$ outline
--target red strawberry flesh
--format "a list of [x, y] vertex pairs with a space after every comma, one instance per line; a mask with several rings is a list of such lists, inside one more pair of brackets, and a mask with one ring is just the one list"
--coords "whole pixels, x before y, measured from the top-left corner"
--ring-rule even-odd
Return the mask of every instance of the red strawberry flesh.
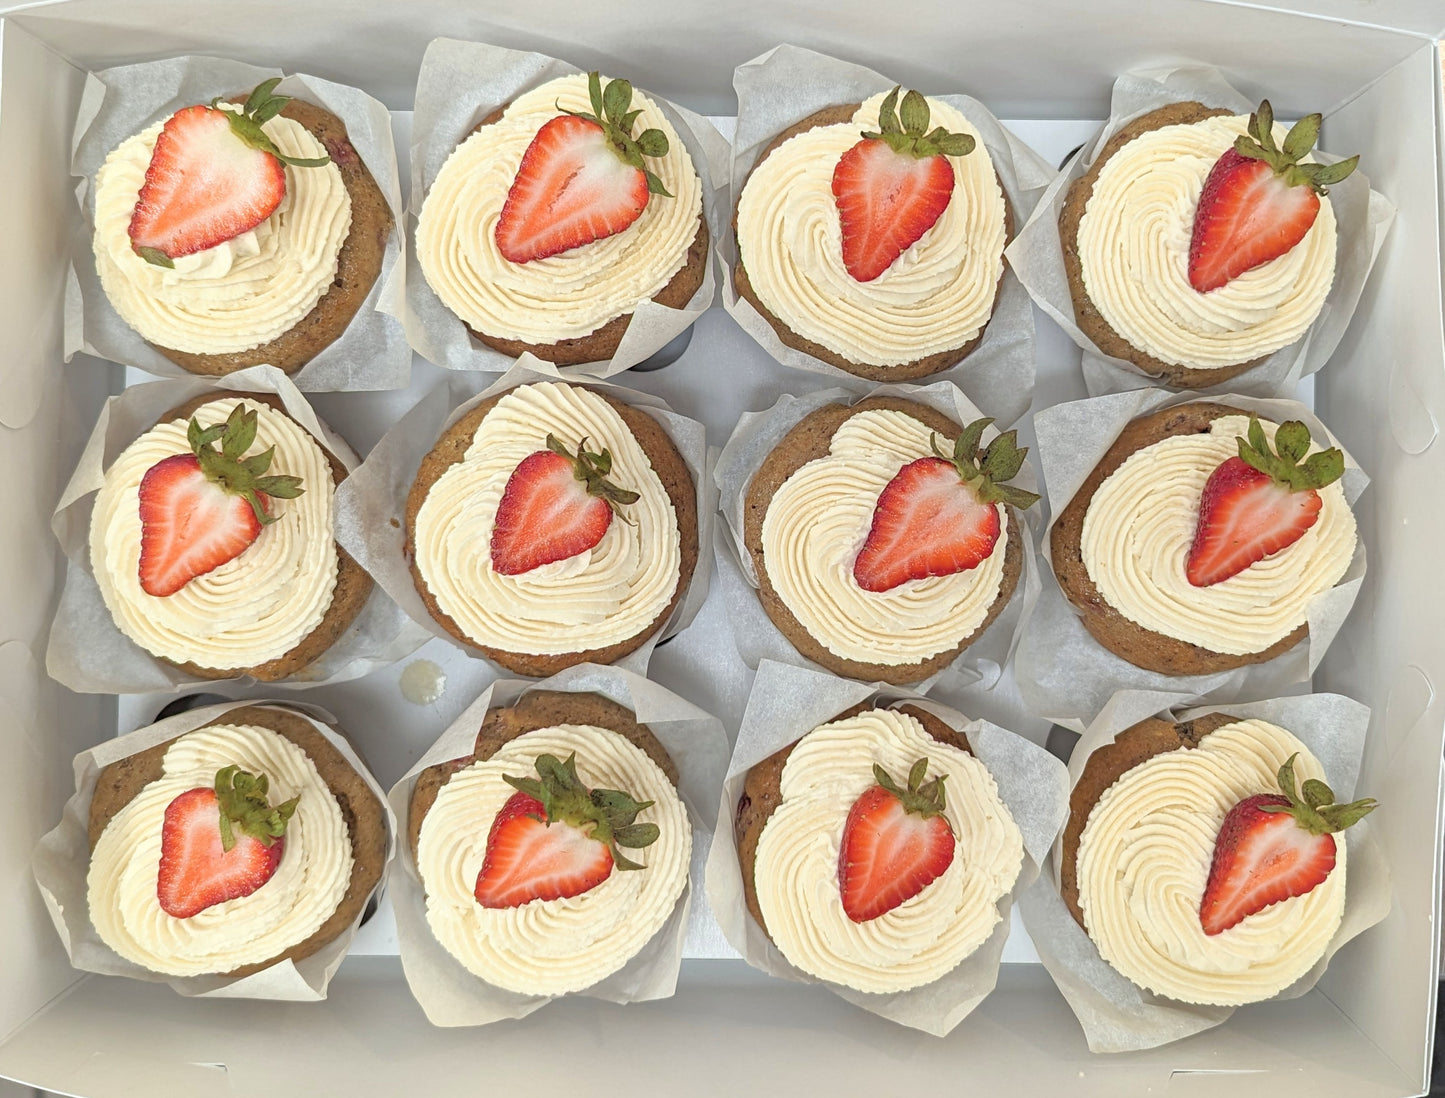
[[879, 277], [938, 221], [953, 194], [954, 176], [952, 165], [943, 154], [919, 158], [895, 152], [884, 140], [865, 138], [844, 153], [833, 171], [832, 189], [840, 216], [842, 256], [847, 272], [858, 282], [869, 282]]
[[838, 876], [843, 909], [852, 921], [862, 923], [882, 916], [918, 894], [947, 870], [954, 857], [955, 838], [944, 815], [923, 816], [908, 812], [897, 796], [877, 784], [866, 790], [853, 805], [845, 824], [839, 856]]
[[156, 143], [129, 227], [133, 247], [153, 249], [172, 259], [206, 250], [257, 227], [279, 207], [286, 189], [284, 165], [272, 154], [246, 145], [233, 131], [225, 111], [205, 106], [191, 106], [176, 113], [164, 125]]
[[1186, 575], [1192, 586], [1201, 587], [1217, 584], [1299, 540], [1316, 523], [1323, 504], [1316, 490], [1293, 491], [1237, 457], [1231, 457], [1214, 470], [1203, 488], [1195, 536], [1186, 561]]
[[1207, 292], [1220, 288], [1241, 275], [1283, 255], [1301, 242], [1316, 219], [1320, 205], [1318, 195], [1307, 185], [1290, 185], [1263, 160], [1244, 157], [1231, 148], [1219, 158], [1205, 181], [1195, 215], [1188, 261], [1188, 278], [1195, 291]]
[[597, 546], [612, 522], [612, 509], [604, 498], [589, 494], [585, 482], [577, 478], [573, 463], [565, 456], [549, 450], [533, 452], [520, 463], [509, 478], [496, 514], [491, 543], [491, 558], [495, 572], [514, 576], [575, 555]]
[[207, 478], [194, 454], [180, 454], [162, 460], [145, 472], [139, 490], [139, 512], [142, 525], [139, 576], [143, 591], [156, 596], [171, 596], [193, 579], [210, 572], [240, 555], [260, 534], [261, 526], [250, 503]]
[[873, 592], [888, 591], [910, 580], [958, 573], [974, 568], [991, 554], [1001, 533], [997, 506], [981, 502], [973, 488], [962, 481], [954, 464], [941, 458], [927, 457], [904, 466], [886, 485], [876, 503], [871, 528], [853, 566], [854, 579], [862, 589]]
[[547, 121], [539, 130], [525, 152], [497, 223], [494, 237], [503, 256], [511, 262], [522, 263], [552, 256], [619, 233], [635, 222], [648, 204], [649, 188], [643, 171], [622, 161], [608, 144], [602, 126], [588, 119], [565, 115]]
[[1289, 798], [1278, 794], [1258, 794], [1239, 802], [1226, 816], [1219, 831], [1209, 876], [1201, 901], [1200, 918], [1205, 935], [1214, 936], [1240, 924], [1246, 918], [1284, 900], [1304, 895], [1323, 883], [1336, 864], [1336, 842], [1330, 833], [1315, 835], [1299, 825], [1288, 812], [1265, 812], [1261, 806], [1290, 806]]
[[494, 909], [513, 908], [537, 900], [551, 900], [577, 896], [597, 886], [610, 875], [614, 863], [608, 847], [572, 825], [559, 821], [548, 826], [541, 801], [519, 791], [509, 798], [495, 819], [489, 832], [484, 860], [473, 893], [481, 906]]
[[284, 853], [285, 837], [278, 837], [268, 846], [237, 829], [231, 851], [223, 850], [216, 793], [212, 789], [195, 788], [178, 795], [164, 813], [161, 854], [157, 879], [157, 897], [162, 909], [173, 918], [189, 918], [213, 906], [254, 893], [272, 877]]

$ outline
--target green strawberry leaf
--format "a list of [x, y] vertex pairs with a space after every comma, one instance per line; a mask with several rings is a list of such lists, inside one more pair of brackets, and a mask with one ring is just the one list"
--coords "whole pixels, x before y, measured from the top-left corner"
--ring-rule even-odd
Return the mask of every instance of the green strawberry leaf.
[[660, 129], [647, 129], [636, 138], [636, 143], [641, 152], [646, 156], [655, 158], [664, 157], [669, 150], [669, 143], [667, 137]]
[[915, 90], [909, 90], [903, 97], [900, 114], [904, 132], [911, 135], [921, 136], [927, 131], [930, 118], [930, 111], [925, 97]]
[[175, 265], [172, 259], [159, 249], [146, 246], [134, 247], [135, 252], [145, 261], [153, 265], [169, 269], [173, 269]]
[[606, 119], [617, 126], [630, 107], [633, 92], [630, 82], [624, 79], [615, 79], [608, 82], [603, 93], [603, 102]]
[[1295, 123], [1288, 133], [1282, 147], [1285, 156], [1293, 162], [1298, 162], [1312, 150], [1318, 140], [1323, 116], [1316, 113], [1304, 117]]
[[1275, 437], [1275, 448], [1280, 457], [1290, 462], [1298, 463], [1308, 451], [1311, 439], [1309, 429], [1301, 421], [1288, 421], [1278, 426]]
[[880, 105], [879, 124], [882, 135], [898, 134], [902, 133], [896, 110], [900, 90], [901, 86], [895, 86], [887, 95]]
[[601, 121], [604, 116], [604, 101], [602, 92], [599, 72], [594, 70], [588, 73], [588, 80], [589, 96], [595, 119]]

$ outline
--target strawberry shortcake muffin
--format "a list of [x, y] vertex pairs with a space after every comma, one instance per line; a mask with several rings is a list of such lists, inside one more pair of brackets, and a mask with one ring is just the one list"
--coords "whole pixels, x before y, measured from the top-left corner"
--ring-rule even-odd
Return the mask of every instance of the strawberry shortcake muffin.
[[579, 364], [613, 357], [638, 305], [647, 299], [675, 309], [686, 305], [704, 282], [709, 234], [702, 210], [702, 184], [684, 143], [658, 104], [622, 79], [604, 79], [596, 72], [553, 79], [527, 91], [484, 119], [444, 162], [423, 201], [416, 228], [417, 255], [427, 284], [480, 342], [512, 357], [526, 352], [559, 364]]
[[743, 186], [734, 216], [739, 256], [733, 272], [736, 289], [767, 320], [783, 343], [855, 375], [882, 382], [922, 377], [954, 366], [979, 345], [997, 302], [1013, 215], [982, 137], [962, 113], [941, 101], [896, 88], [862, 103], [823, 109], [782, 132], [765, 148]]
[[335, 940], [356, 922], [383, 875], [388, 853], [388, 816], [370, 784], [307, 717], [274, 705], [234, 708], [205, 726], [111, 764], [100, 771], [88, 813], [90, 856], [87, 883], [89, 917], [101, 939], [121, 956], [153, 972], [173, 976], [223, 975], [237, 978], [284, 961], [301, 961]]
[[1009, 483], [1021, 470], [1027, 450], [1017, 447], [1014, 430], [995, 436], [985, 447], [981, 439], [993, 420], [983, 418], [963, 427], [929, 405], [892, 396], [873, 396], [853, 404], [827, 404], [800, 421], [765, 458], [746, 488], [743, 539], [757, 576], [761, 606], [799, 653], [830, 671], [866, 681], [917, 682], [945, 668], [996, 619], [1016, 589], [1026, 548], [1016, 509], [1032, 506], [1039, 496]]
[[864, 992], [888, 995], [939, 980], [977, 950], [1007, 913], [1006, 901], [1023, 867], [1023, 838], [986, 767], [973, 755], [965, 736], [928, 711], [912, 705], [878, 709], [862, 705], [815, 729], [749, 770], [735, 811], [734, 827], [747, 907], [758, 924], [791, 963], [814, 977]]
[[1107, 962], [1132, 982], [1156, 994], [1187, 1003], [1233, 1006], [1273, 997], [1310, 971], [1325, 954], [1341, 923], [1346, 899], [1347, 829], [1377, 807], [1372, 799], [1337, 805], [1318, 761], [1294, 734], [1267, 721], [1213, 713], [1180, 724], [1152, 718], [1121, 732], [1112, 743], [1092, 753], [1072, 794], [1060, 865], [1062, 898]]
[[293, 373], [341, 335], [365, 300], [379, 274], [393, 223], [390, 207], [347, 136], [344, 122], [323, 108], [273, 92], [280, 77], [261, 83], [245, 100], [189, 106], [119, 144], [96, 174], [93, 255], [104, 292], [121, 319], [166, 357], [194, 374], [220, 375], [263, 362]]
[[199, 677], [218, 678], [247, 675], [264, 680], [284, 679], [303, 670], [325, 652], [356, 619], [371, 592], [372, 580], [334, 541], [334, 493], [347, 468], [283, 410], [278, 399], [266, 394], [218, 393], [179, 406], [123, 450], [107, 468], [90, 516], [90, 565], [104, 602], [121, 632], [152, 655]]
[[652, 732], [624, 707], [597, 694], [532, 691], [511, 706], [488, 710], [471, 755], [426, 769], [418, 777], [409, 806], [408, 839], [425, 893], [427, 923], [438, 943], [468, 971], [491, 985], [522, 994], [555, 995], [584, 990], [624, 967], [668, 923], [687, 887], [692, 835], [688, 813], [676, 790], [676, 766]]
[[658, 420], [604, 392], [559, 382], [526, 384], [478, 403], [446, 430], [419, 467], [406, 506], [406, 547], [415, 586], [432, 618], [452, 636], [512, 671], [541, 678], [579, 662], [610, 663], [637, 649], [666, 625], [690, 583], [698, 558], [696, 487], [684, 459]]
[[1344, 457], [1339, 448], [1320, 449], [1303, 422], [1270, 423], [1226, 405], [1196, 402], [1164, 409], [1129, 423], [1060, 514], [1051, 534], [1051, 559], [1060, 587], [1096, 641], [1140, 668], [1171, 675], [1206, 674], [1273, 659], [1307, 637], [1310, 601], [1339, 583], [1351, 566], [1357, 543], [1356, 521], [1343, 489]]
[[1320, 132], [1321, 115], [1308, 115], [1286, 133], [1265, 99], [1256, 112], [1246, 117], [1193, 102], [1170, 104], [1135, 119], [1111, 137], [1087, 172], [1072, 184], [1059, 218], [1065, 265], [1078, 325], [1100, 350], [1180, 387], [1199, 388], [1228, 380], [1274, 352], [1299, 340], [1318, 316], [1331, 289], [1336, 268], [1337, 224], [1326, 189], [1354, 172], [1358, 156], [1325, 166], [1309, 157]]

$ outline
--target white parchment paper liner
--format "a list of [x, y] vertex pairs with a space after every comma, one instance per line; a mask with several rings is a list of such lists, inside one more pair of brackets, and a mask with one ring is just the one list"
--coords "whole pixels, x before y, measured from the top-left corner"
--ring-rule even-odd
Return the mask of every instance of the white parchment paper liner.
[[[1160, 409], [1207, 399], [1255, 413], [1276, 423], [1294, 419], [1307, 423], [1316, 444], [1345, 448], [1310, 410], [1296, 401], [1262, 399], [1232, 394], [1206, 398], [1194, 393], [1173, 393], [1160, 389], [1140, 389], [1057, 405], [1036, 414], [1034, 422], [1051, 515], [1041, 548], [1045, 574], [1041, 592], [1023, 629], [1014, 670], [1026, 705], [1034, 713], [1079, 732], [1102, 708], [1116, 689], [1159, 690], [1216, 701], [1275, 694], [1310, 677], [1351, 610], [1366, 572], [1365, 540], [1360, 536], [1350, 566], [1338, 584], [1309, 601], [1307, 616], [1309, 631], [1305, 641], [1272, 660], [1214, 674], [1171, 676], [1139, 668], [1103, 647], [1086, 630], [1077, 611], [1067, 602], [1052, 572], [1050, 540], [1054, 522], [1129, 421]], [[1370, 481], [1346, 450], [1343, 489], [1352, 507]]]
[[[1097, 947], [1070, 914], [1058, 890], [1062, 837], [1047, 868], [1019, 900], [1022, 917], [1038, 954], [1081, 1023], [1091, 1052], [1117, 1052], [1153, 1048], [1221, 1024], [1235, 1008], [1187, 1004], [1152, 994], [1129, 981], [1100, 957]], [[1324, 694], [1184, 709], [1192, 699], [1188, 695], [1156, 691], [1122, 691], [1113, 696], [1076, 745], [1068, 765], [1071, 791], [1092, 752], [1113, 742], [1119, 733], [1150, 716], [1178, 722], [1213, 712], [1268, 721], [1295, 734], [1320, 761], [1339, 802], [1354, 800], [1370, 715], [1369, 708], [1342, 695]], [[1274, 999], [1297, 999], [1315, 986], [1336, 951], [1352, 938], [1384, 919], [1391, 906], [1389, 869], [1368, 818], [1348, 829], [1347, 895], [1342, 923], [1318, 964]]]
[[[343, 484], [337, 494], [337, 539], [416, 624], [479, 659], [486, 659], [480, 650], [458, 641], [432, 618], [416, 589], [404, 550], [406, 501], [421, 463], [443, 432], [481, 401], [525, 384], [543, 381], [563, 381], [596, 389], [649, 414], [661, 424], [683, 457], [696, 487], [699, 554], [692, 581], [670, 620], [637, 649], [615, 664], [644, 675], [655, 645], [688, 625], [706, 600], [710, 577], [709, 554], [716, 503], [703, 424], [680, 415], [658, 398], [588, 377], [564, 376], [555, 365], [525, 354], [500, 378], [472, 373], [456, 374], [421, 398], [372, 449], [364, 463]], [[513, 674], [499, 667], [499, 674]]]
[[[525, 92], [551, 80], [584, 70], [542, 54], [439, 37], [430, 43], [423, 57], [415, 98], [411, 160], [412, 168], [408, 236], [413, 235], [422, 204], [444, 162], [481, 120]], [[430, 289], [413, 248], [408, 260], [405, 324], [414, 351], [436, 365], [456, 370], [507, 371], [514, 359], [473, 339], [463, 322]], [[649, 300], [639, 301], [613, 358], [562, 369], [579, 374], [611, 376], [644, 361], [689, 327], [714, 301], [716, 286], [710, 242], [704, 281], [684, 309], [674, 309]], [[661, 109], [685, 145], [702, 184], [703, 213], [712, 243], [720, 239], [720, 211], [725, 205], [715, 183], [726, 178], [728, 144], [706, 119], [639, 87]], [[604, 77], [623, 77], [625, 73], [604, 71]]]
[[[864, 67], [791, 45], [781, 45], [738, 67], [733, 75], [739, 110], [731, 162], [728, 229], [719, 239], [718, 255], [723, 269], [723, 305], [731, 315], [773, 358], [786, 366], [826, 374], [853, 388], [870, 387], [873, 383], [782, 343], [770, 324], [736, 291], [732, 275], [739, 255], [731, 224], [734, 208], [746, 180], [763, 149], [782, 131], [825, 107], [858, 102], [895, 87], [896, 81]], [[987, 402], [1004, 426], [1011, 424], [1029, 409], [1035, 378], [1034, 318], [1027, 294], [1006, 262], [1002, 285], [982, 342], [959, 364], [933, 376], [957, 382], [976, 400], [982, 392], [995, 398]], [[1057, 172], [1003, 126], [982, 103], [966, 95], [939, 95], [933, 97], [961, 111], [979, 131], [1011, 206], [1016, 232], [1024, 224]]]
[[[1059, 220], [1070, 185], [1086, 172], [1109, 139], [1133, 118], [1171, 103], [1193, 101], [1247, 115], [1257, 106], [1233, 88], [1216, 69], [1204, 66], [1181, 66], [1124, 74], [1114, 84], [1110, 118], [1102, 130], [1072, 157], [1035, 206], [1032, 217], [1005, 251], [1011, 266], [1036, 303], [1083, 349], [1083, 372], [1090, 395], [1134, 389], [1145, 383], [1165, 384], [1128, 361], [1104, 354], [1077, 325], [1064, 265]], [[1368, 177], [1359, 170], [1329, 191], [1337, 222], [1338, 239], [1335, 279], [1320, 313], [1303, 337], [1231, 379], [1193, 391], [1209, 395], [1223, 390], [1257, 396], [1290, 395], [1299, 380], [1323, 367], [1342, 338], [1395, 212], [1390, 201], [1370, 188]], [[1321, 162], [1332, 163], [1341, 157], [1315, 152]]]
[[[95, 693], [173, 691], [200, 684], [255, 681], [248, 676], [217, 679], [196, 677], [150, 654], [119, 630], [105, 604], [91, 568], [89, 535], [95, 496], [104, 481], [104, 473], [123, 450], [173, 408], [210, 392], [239, 391], [278, 395], [286, 413], [352, 471], [358, 460], [346, 442], [323, 424], [289, 377], [271, 366], [256, 366], [221, 377], [145, 383], [109, 398], [52, 516], [51, 525], [68, 559], [66, 580], [49, 638], [46, 659], [48, 674], [72, 690]], [[267, 689], [284, 689], [352, 679], [390, 664], [418, 648], [427, 638], [378, 587], [373, 587], [361, 612], [343, 634], [320, 657], [288, 679], [267, 684]]]
[[[1067, 816], [1068, 779], [1064, 765], [1041, 747], [988, 721], [975, 720], [906, 688], [869, 686], [814, 670], [765, 660], [759, 667], [727, 773], [706, 868], [707, 899], [725, 937], [750, 965], [783, 980], [821, 984], [848, 1002], [894, 1022], [938, 1036], [947, 1035], [993, 990], [1010, 924], [1011, 904], [1035, 878]], [[1013, 889], [997, 903], [1000, 918], [988, 940], [947, 974], [930, 983], [908, 991], [882, 994], [861, 992], [811, 976], [791, 964], [758, 926], [746, 907], [740, 863], [731, 821], [749, 768], [851, 707], [867, 700], [883, 708], [907, 701], [929, 711], [966, 735], [973, 752], [995, 778], [1001, 797], [1021, 832], [1026, 855]]]
[[[94, 198], [91, 181], [109, 153], [124, 140], [186, 106], [245, 93], [266, 79], [282, 75], [280, 70], [204, 56], [188, 56], [112, 68], [89, 75], [76, 122], [70, 174], [80, 179], [75, 192], [87, 229], [74, 241], [65, 302], [65, 359], [82, 352], [169, 378], [196, 377], [162, 355], [118, 316], [100, 284], [93, 253]], [[326, 108], [345, 122], [349, 139], [381, 190], [395, 220], [378, 278], [343, 334], [290, 376], [302, 391], [373, 390], [404, 387], [410, 379], [411, 356], [400, 321], [404, 308], [405, 244], [400, 184], [389, 112], [381, 103], [360, 90], [312, 76], [297, 74], [283, 78], [276, 91]]]
[[[513, 705], [525, 694], [538, 689], [603, 695], [633, 711], [638, 721], [648, 726], [675, 763], [679, 777], [677, 788], [693, 824], [693, 867], [699, 866], [712, 828], [714, 798], [727, 764], [727, 738], [719, 720], [657, 684], [622, 668], [582, 663], [541, 682], [501, 678], [489, 685], [389, 792], [390, 806], [398, 819], [408, 820], [411, 795], [419, 775], [427, 767], [473, 754], [477, 733], [489, 708]], [[399, 844], [398, 869], [390, 885], [399, 950], [408, 985], [430, 1021], [437, 1026], [474, 1026], [528, 1015], [558, 996], [525, 995], [498, 988], [475, 976], [437, 942], [426, 920], [426, 898], [408, 839]], [[638, 1002], [669, 997], [675, 992], [693, 890], [690, 878], [672, 913], [659, 932], [618, 971], [577, 994], [616, 1003]]]
[[167, 983], [182, 996], [313, 1001], [326, 999], [327, 984], [341, 963], [369, 904], [382, 892], [388, 879], [385, 866], [371, 895], [348, 928], [313, 954], [297, 961], [287, 959], [245, 977], [204, 976], [174, 977], [153, 972], [120, 956], [101, 940], [89, 917], [87, 877], [91, 860], [88, 835], [90, 806], [100, 771], [106, 766], [211, 723], [235, 709], [250, 706], [271, 706], [304, 716], [366, 782], [385, 813], [388, 834], [387, 867], [395, 851], [396, 821], [384, 792], [345, 737], [334, 727], [335, 717], [319, 707], [286, 701], [244, 699], [193, 709], [105, 742], [74, 757], [75, 794], [66, 802], [60, 823], [41, 838], [31, 857], [32, 872], [73, 967], [88, 972]]
[[[720, 495], [720, 509], [726, 522], [726, 538], [720, 528], [717, 550], [719, 577], [739, 654], [754, 669], [765, 659], [819, 668], [799, 653], [766, 613], [758, 597], [758, 580], [743, 536], [747, 489], [762, 463], [791, 429], [812, 412], [830, 403], [852, 404], [868, 396], [893, 396], [929, 405], [964, 426], [985, 415], [952, 381], [940, 380], [928, 383], [873, 386], [865, 393], [835, 388], [796, 396], [784, 393], [769, 410], [743, 413], [717, 460], [714, 475]], [[924, 692], [943, 678], [960, 687], [978, 682], [993, 686], [1019, 641], [1021, 628], [1040, 592], [1041, 581], [1033, 550], [1035, 509], [1016, 509], [1023, 552], [1020, 579], [1012, 597], [996, 620], [945, 669], [911, 687]], [[1012, 483], [1027, 490], [1038, 490], [1034, 468], [1028, 460]], [[992, 426], [984, 434], [986, 442], [999, 434]]]

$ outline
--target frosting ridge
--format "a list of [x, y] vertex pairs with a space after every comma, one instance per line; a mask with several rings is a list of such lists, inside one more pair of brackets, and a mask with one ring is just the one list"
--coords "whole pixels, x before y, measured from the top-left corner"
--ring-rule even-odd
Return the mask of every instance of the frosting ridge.
[[[1220, 116], [1148, 131], [1122, 145], [1101, 168], [1078, 226], [1078, 247], [1084, 288], [1106, 322], [1129, 343], [1163, 362], [1209, 370], [1260, 358], [1298, 340], [1318, 316], [1334, 279], [1337, 240], [1336, 219], [1328, 196], [1322, 196], [1317, 218], [1300, 243], [1284, 254], [1205, 294], [1194, 290], [1188, 279], [1188, 257], [1195, 212], [1204, 182], [1218, 157], [1247, 129], [1248, 115]], [[1276, 123], [1273, 135], [1282, 144], [1287, 129]]]
[[[977, 757], [933, 739], [914, 716], [891, 709], [873, 709], [817, 727], [795, 744], [780, 777], [781, 800], [758, 837], [754, 874], [758, 901], [770, 936], [791, 963], [818, 978], [870, 993], [898, 992], [930, 983], [949, 972], [985, 942], [1002, 916], [998, 905], [1014, 886], [1023, 862], [1022, 836], [998, 793], [996, 782]], [[878, 763], [897, 779], [921, 756], [929, 759], [928, 774], [946, 774], [946, 817], [956, 838], [955, 857], [947, 870], [912, 898], [875, 919], [856, 924], [844, 913], [838, 882], [838, 861], [844, 826], [853, 804], [875, 782], [871, 765]]]
[[[1187, 579], [1185, 565], [1194, 536], [1201, 493], [1214, 468], [1237, 453], [1237, 440], [1247, 434], [1248, 416], [1233, 415], [1214, 418], [1208, 433], [1173, 436], [1140, 449], [1123, 462], [1097, 489], [1086, 512], [1080, 542], [1081, 556], [1088, 574], [1106, 601], [1123, 616], [1147, 629], [1217, 652], [1236, 656], [1263, 651], [1307, 622], [1309, 600], [1336, 585], [1348, 570], [1357, 543], [1356, 523], [1339, 480], [1318, 491], [1323, 505], [1315, 524], [1291, 545], [1210, 587], [1193, 587]], [[1278, 425], [1260, 420], [1271, 446]], [[1322, 449], [1311, 443], [1311, 454]]]
[[[1008, 510], [999, 504], [1000, 536], [989, 558], [966, 572], [909, 581], [889, 591], [867, 592], [853, 579], [853, 563], [867, 536], [879, 494], [906, 463], [931, 455], [930, 439], [935, 432], [907, 413], [889, 409], [869, 409], [850, 416], [833, 435], [828, 455], [808, 462], [789, 476], [772, 496], [762, 527], [762, 545], [769, 581], [793, 614], [813, 638], [840, 658], [893, 666], [918, 662], [950, 649], [978, 630], [1001, 591], [1008, 538]], [[950, 448], [954, 439], [944, 438], [940, 444]]]
[[524, 154], [540, 127], [563, 110], [591, 112], [586, 73], [554, 79], [517, 96], [507, 105], [499, 121], [479, 127], [452, 152], [439, 171], [423, 203], [416, 229], [417, 256], [428, 284], [447, 307], [472, 329], [502, 338], [545, 344], [587, 335], [661, 291], [684, 266], [702, 214], [702, 186], [685, 145], [656, 102], [634, 88], [632, 106], [640, 112], [633, 132], [656, 127], [668, 137], [668, 154], [646, 162], [674, 198], [652, 195], [639, 218], [623, 232], [544, 259], [514, 264], [503, 257], [495, 241], [496, 224]]
[[[312, 936], [335, 911], [349, 888], [353, 859], [350, 836], [339, 806], [308, 755], [288, 739], [261, 725], [206, 725], [177, 739], [165, 751], [162, 777], [148, 784], [110, 820], [93, 850], [86, 883], [91, 920], [102, 939], [121, 956], [152, 971], [175, 976], [221, 974], [268, 960]], [[165, 809], [175, 797], [192, 788], [214, 786], [217, 770], [233, 764], [270, 779], [269, 800], [274, 806], [299, 794], [300, 799], [287, 826], [283, 853], [274, 875], [251, 895], [225, 901], [183, 920], [163, 911], [156, 896]]]
[[929, 97], [931, 125], [975, 137], [975, 149], [964, 157], [948, 157], [955, 174], [954, 195], [937, 222], [878, 278], [863, 284], [851, 278], [842, 260], [840, 223], [832, 189], [832, 174], [840, 157], [860, 139], [862, 129], [876, 130], [883, 93], [866, 99], [848, 123], [815, 127], [786, 140], [755, 166], [743, 189], [737, 212], [737, 243], [751, 284], [762, 303], [794, 332], [860, 365], [897, 366], [965, 345], [979, 333], [992, 314], [1003, 267], [1003, 249], [1006, 242], [1006, 208], [1003, 192], [981, 135], [960, 111]]
[[[615, 731], [598, 726], [563, 724], [526, 733], [502, 745], [491, 758], [474, 762], [450, 776], [423, 820], [417, 844], [417, 865], [426, 895], [426, 918], [437, 941], [468, 971], [494, 985], [520, 994], [559, 995], [588, 988], [625, 966], [668, 921], [687, 885], [692, 836], [686, 809], [665, 773], [646, 753]], [[546, 752], [563, 759], [575, 752], [578, 776], [590, 788], [614, 788], [655, 803], [640, 814], [637, 821], [657, 823], [661, 832], [655, 844], [627, 854], [644, 865], [643, 870], [613, 870], [603, 882], [576, 897], [534, 901], [512, 908], [489, 909], [476, 902], [474, 891], [493, 820], [514, 791], [501, 777], [533, 774], [535, 759]]]
[[[416, 516], [414, 553], [418, 571], [440, 607], [474, 643], [511, 652], [560, 654], [605, 647], [638, 635], [667, 608], [680, 581], [681, 537], [673, 504], [646, 454], [615, 408], [585, 387], [545, 382], [519, 386], [504, 395], [482, 420], [462, 460], [449, 467], [431, 487]], [[492, 568], [490, 546], [495, 517], [508, 478], [524, 457], [543, 448], [549, 432], [574, 449], [584, 435], [592, 450], [610, 449], [613, 460], [610, 481], [641, 495], [613, 519], [601, 541], [589, 551], [516, 575], [503, 575]]]
[[[173, 270], [148, 263], [134, 251], [127, 231], [163, 121], [125, 140], [110, 153], [95, 177], [95, 228], [92, 243], [102, 287], [121, 318], [150, 343], [187, 353], [222, 354], [246, 351], [274, 340], [308, 315], [335, 280], [340, 251], [351, 229], [351, 198], [335, 163], [303, 169], [285, 164], [286, 194], [277, 210], [256, 228], [204, 251], [177, 258]], [[275, 116], [262, 126], [284, 155], [311, 159], [327, 155], [327, 150], [309, 130], [287, 117]], [[221, 108], [239, 112], [237, 104], [222, 104]]]
[[1204, 736], [1197, 747], [1163, 752], [1126, 771], [1105, 791], [1091, 811], [1080, 838], [1077, 856], [1079, 899], [1087, 930], [1103, 958], [1131, 981], [1159, 995], [1195, 1004], [1236, 1005], [1272, 997], [1306, 974], [1324, 954], [1341, 922], [1345, 903], [1347, 833], [1336, 834], [1337, 862], [1327, 879], [1310, 892], [1267, 907], [1217, 935], [1205, 935], [1198, 914], [1220, 825], [1234, 805], [1252, 794], [1277, 791], [1276, 771], [1295, 752], [1298, 781], [1324, 778], [1322, 766], [1303, 744], [1285, 729], [1254, 718], [1225, 725]]
[[304, 490], [297, 499], [271, 499], [271, 513], [277, 516], [240, 555], [165, 597], [152, 596], [141, 589], [138, 572], [142, 529], [139, 513], [139, 486], [148, 468], [168, 456], [190, 453], [186, 418], [158, 424], [129, 445], [107, 469], [92, 512], [89, 540], [91, 564], [101, 595], [121, 631], [152, 654], [168, 660], [221, 670], [255, 667], [287, 653], [320, 624], [330, 606], [338, 571], [333, 512], [334, 484], [330, 462], [318, 443], [294, 420], [261, 401], [228, 396], [205, 404], [192, 413], [203, 426], [223, 422], [238, 403], [257, 411], [257, 434], [248, 456], [276, 446], [269, 475], [299, 475]]

